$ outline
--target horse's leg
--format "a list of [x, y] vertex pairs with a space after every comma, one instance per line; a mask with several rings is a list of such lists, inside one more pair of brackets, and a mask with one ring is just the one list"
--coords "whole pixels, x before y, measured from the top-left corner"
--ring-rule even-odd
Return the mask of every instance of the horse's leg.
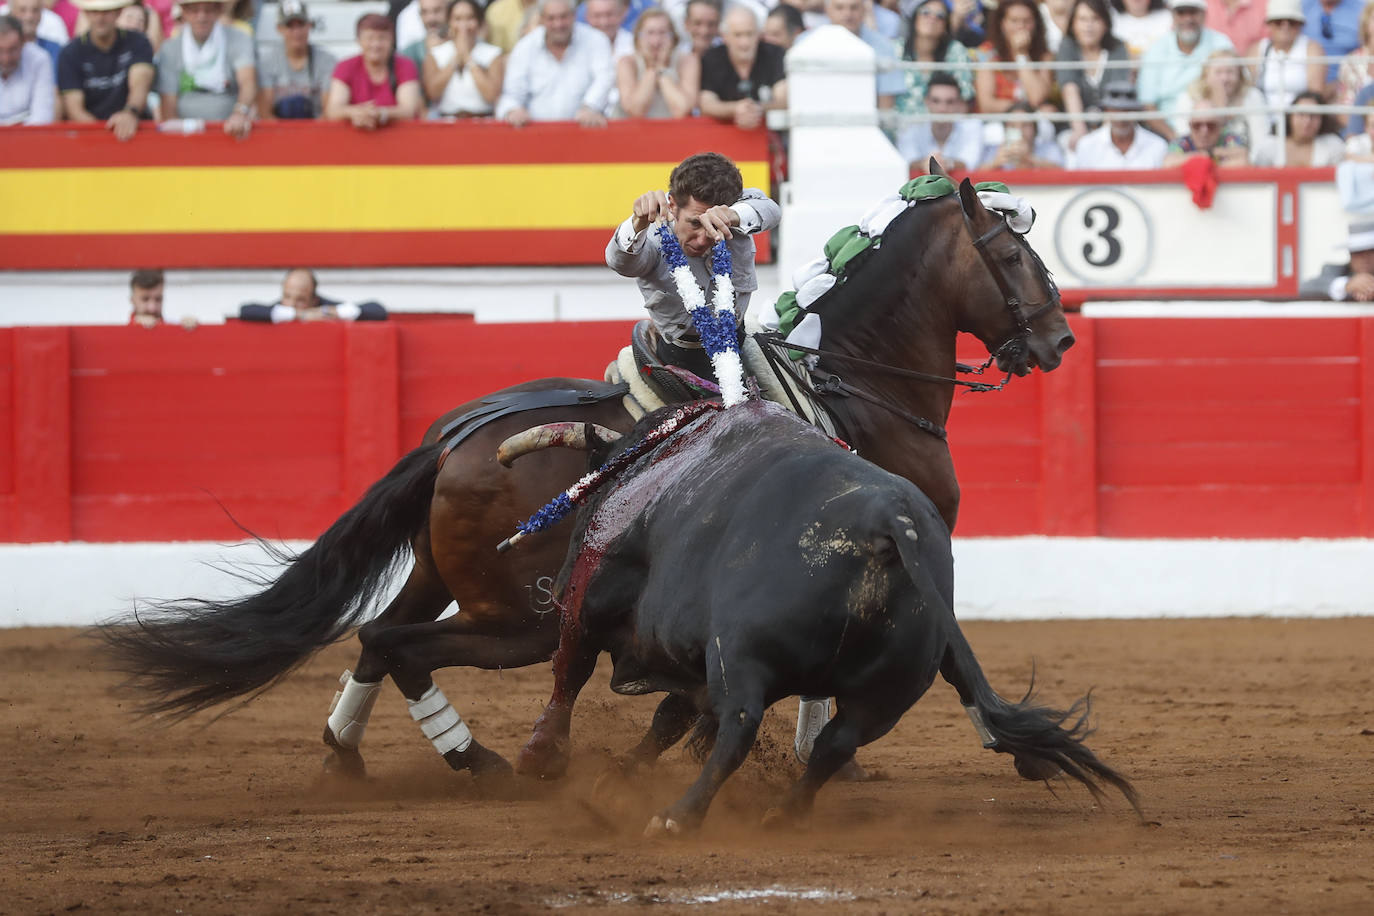
[[458, 666], [491, 669], [521, 667], [549, 659], [557, 643], [553, 626], [495, 632], [480, 632], [480, 626], [464, 619], [461, 613], [456, 618], [389, 629], [368, 640], [368, 648], [378, 656], [406, 699], [412, 717], [445, 760], [455, 770], [469, 769], [475, 777], [509, 774], [511, 767], [500, 755], [479, 744], [455, 708], [432, 679], [434, 669]]
[[360, 628], [359, 635], [363, 648], [353, 671], [346, 670], [340, 679], [341, 689], [335, 696], [324, 731], [323, 741], [334, 752], [325, 761], [326, 769], [351, 777], [360, 778], [365, 775], [365, 766], [359, 749], [376, 699], [387, 671], [386, 663], [367, 647], [369, 641], [391, 628], [435, 620], [453, 599], [450, 592], [428, 562], [428, 533], [414, 539], [416, 562], [403, 586], [387, 607], [377, 618]]
[[517, 772], [549, 779], [560, 777], [566, 772], [570, 754], [570, 727], [572, 708], [580, 691], [594, 671], [599, 652], [584, 633], [580, 622], [570, 613], [565, 612], [560, 615], [560, 633], [554, 660], [555, 683], [550, 700], [534, 724], [532, 735], [521, 751], [517, 763]]

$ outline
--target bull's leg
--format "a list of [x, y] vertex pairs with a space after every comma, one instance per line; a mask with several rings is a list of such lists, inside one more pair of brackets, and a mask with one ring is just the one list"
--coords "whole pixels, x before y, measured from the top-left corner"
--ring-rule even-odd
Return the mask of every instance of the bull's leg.
[[495, 634], [478, 632], [461, 615], [441, 621], [389, 629], [368, 639], [368, 649], [375, 653], [405, 696], [412, 717], [453, 770], [469, 769], [476, 778], [509, 774], [510, 766], [502, 757], [476, 741], [466, 723], [432, 679], [431, 672], [442, 667], [460, 666], [486, 668], [521, 667], [547, 659], [554, 649], [553, 627]]
[[[985, 749], [994, 747], [995, 740], [983, 721], [982, 715], [976, 705], [971, 688], [954, 659], [952, 649], [947, 649], [941, 663], [940, 672], [943, 678], [956, 689], [981, 745]], [[1016, 769], [1023, 778], [1035, 781], [1043, 781], [1052, 778], [1059, 773], [1059, 768], [1046, 761], [1013, 756]]]
[[562, 613], [557, 650], [554, 655], [555, 683], [549, 703], [534, 724], [532, 735], [520, 753], [517, 763], [517, 772], [544, 778], [559, 778], [566, 772], [570, 754], [570, 727], [572, 708], [580, 691], [594, 671], [599, 651], [588, 640], [580, 624], [571, 614]]
[[[453, 599], [448, 590], [429, 564], [417, 561], [401, 590], [379, 616], [359, 630], [364, 647], [353, 671], [346, 670], [340, 679], [341, 690], [335, 694], [322, 739], [333, 752], [325, 761], [326, 769], [348, 777], [361, 778], [366, 774], [360, 747], [375, 701], [387, 672], [385, 662], [367, 647], [368, 638], [395, 627], [435, 620]], [[423, 546], [417, 541], [417, 552]]]
[[655, 713], [649, 730], [637, 745], [622, 757], [619, 762], [621, 770], [629, 776], [641, 767], [653, 765], [662, 753], [677, 743], [701, 716], [694, 698], [689, 695], [670, 693], [662, 700]]

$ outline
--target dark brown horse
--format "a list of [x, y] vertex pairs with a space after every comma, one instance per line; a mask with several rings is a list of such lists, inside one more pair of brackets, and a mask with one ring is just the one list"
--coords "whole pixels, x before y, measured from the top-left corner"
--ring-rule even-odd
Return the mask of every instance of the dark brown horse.
[[[550, 588], [568, 547], [566, 528], [542, 534], [501, 555], [494, 546], [584, 469], [581, 453], [546, 449], [507, 471], [495, 461], [498, 443], [540, 423], [574, 420], [626, 431], [632, 425], [607, 383], [545, 378], [460, 406], [430, 427], [425, 439], [266, 587], [245, 597], [224, 601], [189, 600], [162, 605], [155, 613], [105, 626], [102, 631], [134, 685], [152, 693], [146, 709], [183, 715], [265, 690], [323, 646], [343, 638], [364, 619], [408, 545], [416, 560], [403, 585], [380, 615], [357, 629], [363, 651], [332, 712], [323, 738], [334, 754], [329, 763], [347, 773], [362, 774], [361, 738], [380, 684], [389, 674], [407, 699], [413, 717], [452, 767], [480, 773], [507, 769], [504, 760], [475, 741], [430, 676], [444, 666], [517, 667], [550, 660], [559, 642], [559, 622]], [[1028, 245], [980, 202], [966, 181], [958, 194], [920, 203], [894, 222], [866, 264], [817, 305], [826, 330], [820, 369], [843, 377], [843, 391], [827, 398], [842, 435], [868, 460], [917, 484], [953, 529], [960, 493], [943, 431], [955, 386], [913, 377], [953, 378], [957, 331], [975, 334], [1008, 374], [1055, 368], [1073, 340], [1048, 273]], [[557, 771], [569, 720], [557, 695], [541, 722], [532, 768]], [[513, 410], [523, 398], [557, 401], [556, 391], [585, 394], [576, 405]], [[967, 686], [946, 672], [967, 707], [973, 703]], [[456, 616], [436, 620], [454, 599], [461, 609]]]

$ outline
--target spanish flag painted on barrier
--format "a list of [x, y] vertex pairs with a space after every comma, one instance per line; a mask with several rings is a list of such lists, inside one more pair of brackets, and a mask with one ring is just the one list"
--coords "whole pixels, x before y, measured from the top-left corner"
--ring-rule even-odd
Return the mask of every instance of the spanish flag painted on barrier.
[[133, 267], [444, 266], [602, 263], [606, 240], [640, 193], [665, 186], [673, 165], [692, 154], [713, 149], [738, 162], [746, 185], [769, 189], [767, 134], [699, 119], [672, 121], [621, 121], [597, 131], [566, 123], [532, 125], [518, 129], [497, 122], [417, 123], [366, 133], [338, 124], [275, 122], [258, 125], [247, 141], [235, 142], [210, 125], [206, 133], [183, 136], [144, 130], [125, 144], [97, 125], [10, 129], [0, 147], [0, 269], [88, 269]]

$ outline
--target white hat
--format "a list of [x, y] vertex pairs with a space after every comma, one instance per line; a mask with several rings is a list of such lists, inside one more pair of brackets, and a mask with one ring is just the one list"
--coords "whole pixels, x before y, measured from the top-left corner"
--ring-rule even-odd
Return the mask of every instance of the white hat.
[[1305, 16], [1302, 10], [1301, 0], [1269, 0], [1267, 8], [1266, 21], [1283, 20], [1290, 20], [1305, 23]]
[[1347, 249], [1351, 252], [1361, 252], [1374, 249], [1374, 219], [1369, 216], [1364, 216], [1351, 221], [1348, 225]]
[[1170, 10], [1189, 9], [1206, 10], [1206, 0], [1169, 0], [1168, 5]]
[[116, 10], [132, 4], [135, 0], [75, 0], [75, 4], [83, 11], [107, 11]]

